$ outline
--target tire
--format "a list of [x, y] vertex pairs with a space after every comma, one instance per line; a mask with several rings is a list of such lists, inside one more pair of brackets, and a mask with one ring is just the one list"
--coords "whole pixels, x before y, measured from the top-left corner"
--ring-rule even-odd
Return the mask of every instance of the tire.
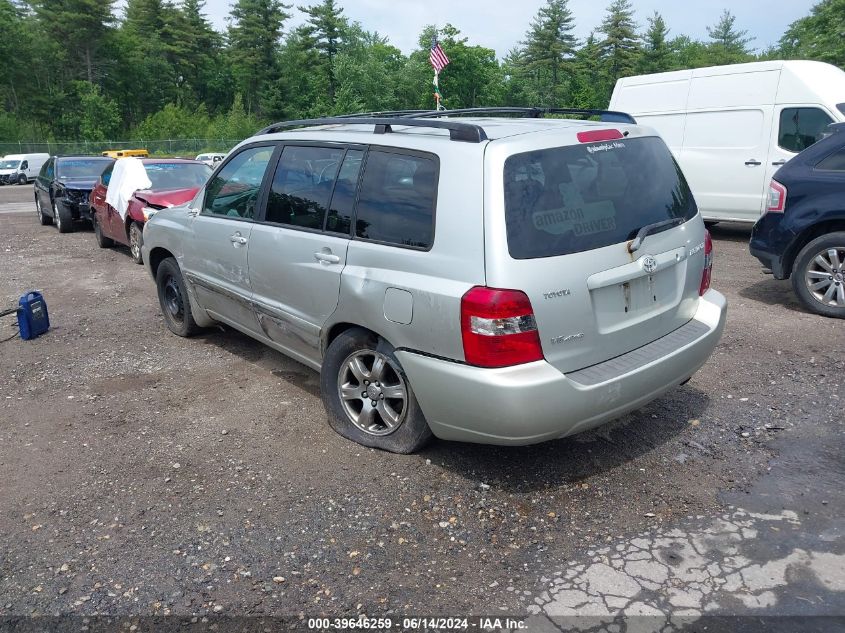
[[177, 262], [174, 258], [170, 257], [160, 263], [156, 273], [156, 283], [158, 295], [163, 316], [168, 329], [178, 336], [189, 337], [196, 333], [200, 330], [193, 318], [190, 302], [182, 275]]
[[72, 216], [69, 210], [53, 201], [53, 213], [54, 221], [59, 232], [62, 233], [68, 233], [73, 231], [73, 223]]
[[53, 219], [45, 214], [41, 206], [40, 200], [37, 195], [35, 198], [36, 212], [38, 216], [39, 221], [42, 226], [53, 225]]
[[[320, 378], [322, 399], [327, 413], [330, 426], [340, 435], [362, 445], [395, 453], [407, 454], [415, 452], [431, 440], [432, 434], [408, 380], [391, 346], [378, 336], [362, 328], [353, 328], [343, 332], [332, 341], [326, 352]], [[345, 399], [341, 395], [342, 390], [349, 394]]]
[[845, 230], [820, 236], [805, 245], [796, 258], [791, 275], [792, 286], [799, 299], [807, 309], [821, 315], [834, 318], [845, 318]]
[[17, 181], [17, 184], [22, 185], [26, 185], [28, 182], [26, 175], [22, 174], [20, 174]]
[[96, 220], [96, 216], [93, 216], [94, 233], [97, 244], [100, 248], [110, 248], [114, 246], [114, 241], [110, 238], [106, 237], [103, 233], [100, 223]]
[[143, 228], [138, 222], [132, 222], [129, 228], [129, 242], [130, 254], [133, 260], [137, 264], [143, 264], [143, 258], [141, 250], [143, 243]]

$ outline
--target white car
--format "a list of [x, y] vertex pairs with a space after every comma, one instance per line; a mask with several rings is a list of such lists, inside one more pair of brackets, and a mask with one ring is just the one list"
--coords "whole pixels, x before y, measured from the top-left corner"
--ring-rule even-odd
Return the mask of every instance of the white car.
[[200, 161], [214, 168], [226, 157], [226, 153], [203, 153], [196, 156], [195, 160]]
[[687, 70], [624, 78], [617, 81], [609, 108], [630, 113], [641, 124], [655, 128], [670, 148], [682, 168], [705, 220], [755, 222], [763, 213], [771, 179], [779, 167], [818, 140], [829, 124], [845, 120], [845, 72], [830, 64], [811, 61], [771, 61]]

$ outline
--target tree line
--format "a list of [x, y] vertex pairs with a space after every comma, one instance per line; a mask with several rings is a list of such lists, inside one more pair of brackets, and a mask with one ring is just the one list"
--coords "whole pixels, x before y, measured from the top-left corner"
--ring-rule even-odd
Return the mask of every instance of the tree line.
[[115, 0], [0, 0], [0, 55], [5, 67], [0, 82], [0, 141], [195, 138], [240, 139], [250, 135], [267, 122], [348, 112], [429, 108], [433, 107], [429, 45], [435, 33], [451, 62], [439, 79], [447, 108], [505, 105], [538, 105], [585, 108], [606, 107], [616, 79], [629, 75], [765, 59], [804, 58], [845, 65], [845, 0], [820, 0], [807, 16], [790, 25], [777, 45], [758, 52], [752, 48], [754, 40], [728, 9], [716, 16], [703, 41], [674, 33], [657, 11], [640, 23], [629, 0], [612, 0], [601, 23], [581, 42], [575, 35], [575, 18], [566, 0], [547, 0], [530, 21], [520, 42], [500, 60], [494, 50], [470, 43], [454, 25], [424, 27], [415, 50], [406, 56], [383, 35], [347, 18], [337, 0], [325, 0], [298, 7], [306, 19], [300, 27], [288, 28], [293, 5], [277, 0], [235, 0], [225, 33], [215, 31], [204, 12], [204, 0], [127, 0], [120, 19], [115, 15]]

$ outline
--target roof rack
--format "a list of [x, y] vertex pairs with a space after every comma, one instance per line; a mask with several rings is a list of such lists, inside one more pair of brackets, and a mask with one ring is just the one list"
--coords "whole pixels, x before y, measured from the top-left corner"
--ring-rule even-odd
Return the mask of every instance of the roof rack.
[[392, 126], [420, 127], [450, 130], [450, 140], [478, 143], [488, 140], [483, 128], [474, 124], [455, 121], [436, 120], [432, 121], [415, 119], [413, 114], [402, 117], [394, 116], [390, 115], [382, 117], [376, 116], [342, 116], [286, 121], [273, 124], [259, 131], [257, 135], [273, 133], [286, 128], [325, 125], [348, 125], [352, 124], [369, 125], [375, 125], [375, 134], [384, 134], [393, 132]]
[[403, 116], [417, 118], [433, 118], [471, 115], [516, 114], [529, 118], [539, 118], [543, 115], [550, 114], [569, 114], [585, 116], [598, 116], [601, 121], [632, 124], [636, 124], [634, 117], [627, 113], [618, 111], [591, 109], [541, 107], [518, 107], [509, 106], [505, 107], [481, 107], [439, 111], [433, 110], [420, 112], [412, 111]]

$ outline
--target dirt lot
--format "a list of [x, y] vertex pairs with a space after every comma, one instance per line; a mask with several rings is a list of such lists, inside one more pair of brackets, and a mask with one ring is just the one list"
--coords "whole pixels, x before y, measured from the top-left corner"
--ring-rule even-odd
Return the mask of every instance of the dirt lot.
[[[11, 302], [30, 287], [43, 291], [53, 328], [37, 341], [6, 340], [0, 349], [0, 616], [43, 614], [267, 614], [288, 615], [552, 613], [554, 578], [638, 536], [665, 534], [676, 528], [691, 534], [739, 507], [767, 513], [796, 512], [788, 540], [778, 528], [761, 532], [746, 556], [760, 565], [797, 549], [841, 557], [843, 549], [843, 324], [803, 312], [786, 283], [772, 280], [747, 253], [748, 229], [716, 226], [714, 284], [730, 301], [728, 328], [714, 356], [691, 382], [636, 413], [590, 434], [532, 447], [504, 448], [436, 442], [419, 455], [400, 456], [367, 450], [336, 436], [326, 425], [316, 373], [238, 333], [220, 328], [189, 340], [171, 336], [162, 322], [152, 281], [124, 249], [100, 250], [88, 228], [64, 236], [8, 203], [28, 201], [29, 187], [0, 188], [0, 300]], [[773, 611], [843, 613], [845, 583], [825, 585], [821, 573], [786, 576]], [[14, 334], [9, 316], [0, 322], [0, 340]]]

